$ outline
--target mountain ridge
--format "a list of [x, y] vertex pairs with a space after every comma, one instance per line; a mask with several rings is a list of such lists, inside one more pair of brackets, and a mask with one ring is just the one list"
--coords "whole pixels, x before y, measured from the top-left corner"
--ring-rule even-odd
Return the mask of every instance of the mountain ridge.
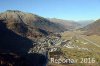
[[71, 30], [69, 29], [74, 29], [80, 26], [81, 25], [77, 22], [72, 20], [66, 20], [54, 18], [48, 18], [50, 21], [55, 23], [60, 24], [66, 28], [66, 29]]
[[24, 12], [16, 10], [7, 10], [7, 11], [0, 13], [0, 20], [4, 20], [4, 24], [5, 22], [8, 28], [9, 29], [20, 35], [28, 37], [26, 36], [32, 36], [33, 34], [33, 38], [35, 36], [41, 36], [48, 35], [50, 31], [51, 32], [60, 32], [66, 30], [63, 26], [58, 25], [52, 22], [51, 22], [45, 18], [34, 14]]
[[82, 28], [82, 30], [85, 30], [87, 32], [84, 34], [90, 35], [94, 34], [95, 35], [100, 35], [100, 19], [97, 20], [90, 24]]

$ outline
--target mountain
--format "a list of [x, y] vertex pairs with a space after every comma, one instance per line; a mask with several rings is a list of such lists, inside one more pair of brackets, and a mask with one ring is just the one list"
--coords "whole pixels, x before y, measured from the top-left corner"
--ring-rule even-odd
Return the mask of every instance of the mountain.
[[[64, 27], [52, 22], [51, 22], [47, 19], [34, 14], [28, 13], [23, 12], [15, 10], [9, 10], [7, 11], [0, 13], [0, 62], [4, 62], [2, 63], [0, 63], [0, 66], [23, 66], [24, 64], [24, 63], [29, 64], [26, 66], [44, 66], [44, 63], [45, 65], [47, 61], [47, 57], [44, 55], [42, 53], [47, 54], [43, 51], [42, 50], [41, 54], [37, 52], [37, 53], [28, 53], [31, 48], [35, 48], [36, 51], [38, 51], [38, 49], [39, 48], [44, 45], [39, 45], [43, 43], [38, 41], [40, 39], [34, 40], [38, 37], [42, 37], [46, 36], [50, 35], [48, 34], [52, 32], [57, 32], [64, 31], [65, 29]], [[13, 53], [20, 57], [21, 58], [16, 58], [12, 55], [9, 53]], [[37, 49], [37, 47], [35, 46], [39, 46], [38, 47]], [[46, 45], [48, 44], [46, 43], [45, 43]], [[14, 59], [15, 61], [12, 60]], [[42, 39], [44, 38], [40, 38]], [[43, 48], [45, 48], [44, 46]], [[20, 63], [21, 61], [22, 63]]]
[[82, 27], [87, 26], [87, 25], [92, 23], [96, 20], [79, 20], [81, 21], [77, 21], [81, 26]]
[[92, 23], [88, 25], [81, 29], [87, 31], [85, 34], [89, 35], [93, 34], [100, 35], [100, 19], [97, 20]]
[[32, 36], [30, 37], [34, 36], [32, 37], [36, 36], [35, 37], [37, 36], [48, 35], [48, 32], [58, 32], [63, 31], [66, 29], [64, 27], [52, 22], [51, 22], [47, 19], [37, 15], [30, 13], [23, 12], [16, 10], [7, 10], [7, 11], [0, 13], [0, 18], [1, 20], [5, 20], [6, 26], [7, 24], [8, 29], [10, 29], [20, 35], [25, 36]]
[[80, 25], [80, 24], [74, 21], [69, 20], [65, 20], [53, 18], [49, 18], [50, 21], [54, 23], [60, 24], [61, 25], [65, 28], [69, 30], [72, 29], [78, 28]]
[[31, 40], [25, 37], [23, 37], [17, 34], [11, 30], [9, 30], [4, 22], [0, 20], [0, 52], [17, 52], [23, 54], [23, 53], [27, 53], [29, 49], [33, 46], [34, 41]]
[[34, 47], [33, 44], [34, 46], [34, 41], [29, 39], [29, 38], [21, 36], [22, 35], [19, 35], [13, 31], [9, 29], [8, 28], [8, 27], [5, 22], [4, 20], [0, 20], [0, 63], [1, 61], [0, 66], [44, 66], [45, 63], [46, 65], [46, 59], [47, 59], [44, 55], [37, 53], [28, 54], [28, 52], [30, 49], [30, 48]]

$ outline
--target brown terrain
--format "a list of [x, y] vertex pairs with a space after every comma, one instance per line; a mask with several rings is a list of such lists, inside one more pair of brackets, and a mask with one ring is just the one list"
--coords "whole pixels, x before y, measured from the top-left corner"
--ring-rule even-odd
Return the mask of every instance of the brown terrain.
[[92, 34], [96, 35], [100, 35], [100, 19], [99, 19], [94, 22], [88, 25], [81, 29], [84, 30], [87, 32], [84, 34], [89, 35], [94, 35]]
[[[49, 19], [45, 18], [34, 14], [23, 12], [16, 10], [7, 10], [7, 11], [0, 13], [0, 66], [46, 66], [46, 63], [47, 65], [48, 66], [96, 66], [99, 64], [100, 64], [98, 61], [100, 60], [99, 53], [100, 55], [99, 48], [100, 50], [99, 42], [97, 43], [95, 43], [90, 40], [95, 40], [94, 38], [97, 38], [97, 36], [100, 35], [100, 19], [95, 21], [95, 22], [88, 25], [83, 28], [78, 30], [73, 30], [77, 28], [81, 25], [73, 21], [68, 20], [56, 19], [57, 18]], [[86, 57], [95, 57], [97, 62], [97, 64], [92, 64], [94, 63], [88, 64], [89, 63], [83, 64], [76, 64], [72, 63], [60, 64], [51, 63], [51, 64], [47, 64], [48, 59], [49, 61], [49, 57], [52, 57], [56, 55], [60, 58], [77, 58]], [[89, 35], [93, 35], [95, 34], [96, 36], [94, 36], [93, 36], [93, 39], [90, 37], [92, 37], [92, 36], [86, 36]], [[99, 41], [99, 37], [100, 38], [99, 36], [98, 37], [98, 39], [95, 39]], [[54, 48], [58, 50], [53, 50]], [[82, 34], [85, 32], [85, 35]], [[84, 31], [81, 31], [82, 30]], [[54, 51], [51, 51], [52, 50]]]

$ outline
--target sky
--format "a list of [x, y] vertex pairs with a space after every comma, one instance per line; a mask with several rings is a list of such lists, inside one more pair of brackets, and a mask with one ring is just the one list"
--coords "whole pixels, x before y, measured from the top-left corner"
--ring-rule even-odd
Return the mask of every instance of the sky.
[[77, 20], [75, 21], [82, 20], [95, 20], [100, 18], [100, 0], [0, 0], [0, 12], [2, 12], [8, 10], [18, 10], [31, 13], [36, 14], [43, 17], [48, 18], [55, 18], [69, 20]]

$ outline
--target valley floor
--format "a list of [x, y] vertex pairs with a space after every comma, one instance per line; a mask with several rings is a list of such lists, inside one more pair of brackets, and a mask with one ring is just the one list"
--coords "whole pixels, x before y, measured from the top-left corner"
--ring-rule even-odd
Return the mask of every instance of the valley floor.
[[[49, 52], [50, 63], [48, 64], [51, 64], [47, 66], [99, 66], [100, 64], [100, 36], [94, 35], [87, 36], [82, 34], [85, 32], [81, 31], [67, 31], [59, 34], [61, 34], [61, 40], [60, 44], [58, 40], [58, 42], [56, 42], [55, 48], [56, 46], [57, 50], [54, 49], [54, 51]], [[64, 65], [63, 63], [65, 61], [60, 61], [64, 59], [72, 59], [72, 60], [67, 61]], [[75, 59], [79, 60], [77, 62], [73, 61], [74, 58]], [[59, 48], [60, 50], [57, 49]]]

